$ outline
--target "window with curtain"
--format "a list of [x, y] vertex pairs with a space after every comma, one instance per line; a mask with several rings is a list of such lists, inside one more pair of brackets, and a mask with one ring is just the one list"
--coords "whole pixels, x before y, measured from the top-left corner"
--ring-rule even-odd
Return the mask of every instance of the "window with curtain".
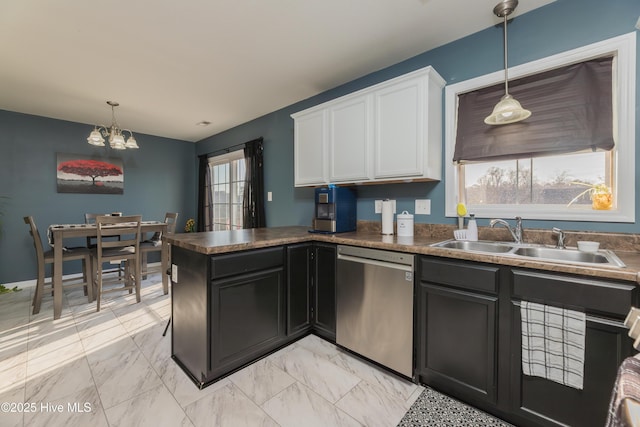
[[[455, 102], [456, 111], [447, 111], [447, 124], [453, 128], [448, 131], [446, 148], [447, 198], [446, 215], [455, 216], [455, 203], [462, 202], [478, 217], [520, 217], [532, 219], [589, 220], [626, 222], [633, 219], [634, 177], [633, 155], [633, 108], [627, 91], [632, 79], [629, 70], [635, 61], [635, 49], [628, 48], [617, 39], [617, 45], [597, 44], [517, 67], [521, 77], [510, 80], [510, 93], [526, 108], [532, 111], [532, 116], [523, 122], [500, 126], [488, 126], [483, 121], [504, 93], [504, 81], [470, 90], [448, 88], [447, 102]], [[589, 188], [611, 189], [612, 203], [609, 209], [595, 210]], [[470, 85], [462, 81], [461, 87]]]
[[585, 191], [589, 185], [601, 184], [615, 191], [615, 184], [611, 176], [614, 142], [612, 108], [612, 56], [605, 56], [511, 81], [511, 94], [535, 113], [530, 118], [522, 122], [501, 126], [487, 126], [483, 120], [503, 94], [504, 88], [501, 84], [459, 95], [458, 100], [458, 121], [456, 144], [453, 160], [459, 163], [459, 175], [464, 178], [461, 199], [471, 206], [483, 205], [526, 204], [548, 205], [571, 204], [574, 209], [591, 208], [591, 199]]
[[[263, 166], [263, 138], [256, 139], [222, 150], [222, 154], [213, 153], [199, 156], [198, 231], [214, 231], [266, 227], [264, 199]], [[229, 151], [233, 148], [238, 148], [234, 151]]]

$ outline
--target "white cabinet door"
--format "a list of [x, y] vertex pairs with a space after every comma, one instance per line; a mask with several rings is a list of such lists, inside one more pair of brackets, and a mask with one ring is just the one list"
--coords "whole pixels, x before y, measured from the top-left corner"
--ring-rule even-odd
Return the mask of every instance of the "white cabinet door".
[[329, 160], [329, 182], [355, 182], [370, 179], [369, 172], [370, 168], [369, 164], [370, 152], [369, 148], [372, 130], [371, 119], [371, 97], [366, 95], [346, 99], [333, 105], [329, 109], [329, 144], [328, 148]]
[[294, 134], [294, 182], [296, 186], [315, 185], [322, 185], [327, 182], [326, 153], [325, 147], [326, 143], [326, 114], [325, 110], [320, 110], [299, 115], [295, 115]]
[[379, 179], [398, 177], [422, 176], [424, 161], [426, 108], [425, 107], [425, 78], [418, 77], [410, 80], [394, 84], [375, 92], [375, 121], [376, 125], [374, 143], [375, 156], [374, 178]]

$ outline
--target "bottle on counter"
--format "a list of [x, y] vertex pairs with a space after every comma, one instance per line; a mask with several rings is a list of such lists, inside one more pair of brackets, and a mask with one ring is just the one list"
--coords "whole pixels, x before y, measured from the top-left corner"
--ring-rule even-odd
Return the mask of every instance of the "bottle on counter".
[[472, 241], [477, 241], [478, 239], [478, 232], [477, 225], [474, 214], [470, 214], [470, 218], [468, 222], [467, 229], [467, 240]]

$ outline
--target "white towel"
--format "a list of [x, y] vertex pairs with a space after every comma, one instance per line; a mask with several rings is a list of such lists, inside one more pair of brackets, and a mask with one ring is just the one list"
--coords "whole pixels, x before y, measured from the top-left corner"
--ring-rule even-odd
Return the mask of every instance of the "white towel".
[[522, 370], [525, 375], [542, 377], [578, 389], [583, 389], [584, 361], [586, 317], [585, 313], [530, 302], [522, 301], [521, 306], [522, 350]]

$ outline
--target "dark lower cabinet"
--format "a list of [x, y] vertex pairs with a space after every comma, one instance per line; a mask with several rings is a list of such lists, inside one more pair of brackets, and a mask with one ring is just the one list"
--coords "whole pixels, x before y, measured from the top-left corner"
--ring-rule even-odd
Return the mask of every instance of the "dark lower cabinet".
[[[631, 340], [623, 321], [630, 308], [638, 305], [638, 289], [636, 284], [574, 275], [464, 261], [422, 256], [419, 265], [417, 289], [417, 361], [416, 372], [418, 380], [463, 401], [496, 415], [516, 425], [525, 427], [560, 426], [604, 426], [610, 399], [618, 368], [624, 359], [634, 353]], [[522, 375], [521, 329], [521, 301], [527, 301], [584, 312], [586, 316], [583, 390], [579, 390], [541, 377]]]
[[302, 244], [290, 245], [286, 247], [287, 273], [287, 335], [289, 337], [308, 332], [311, 327], [312, 321], [311, 317], [313, 266], [313, 243], [306, 243]]
[[312, 293], [313, 297], [312, 306], [312, 313], [313, 329], [316, 334], [330, 341], [335, 342], [336, 330], [336, 244], [331, 244], [315, 243], [313, 252], [314, 268], [312, 287]]
[[497, 399], [498, 367], [498, 323], [497, 268], [478, 264], [443, 261], [423, 257], [420, 264], [418, 294], [418, 343], [417, 372], [419, 381], [430, 385], [444, 392], [473, 403], [484, 402], [495, 404]]
[[[633, 354], [632, 341], [627, 335], [628, 330], [622, 323], [631, 305], [635, 305], [637, 294], [636, 285], [624, 283], [524, 270], [513, 269], [513, 289], [511, 334], [511, 385], [512, 411], [532, 425], [551, 426], [567, 425], [584, 427], [605, 425], [609, 401], [619, 366], [625, 358]], [[524, 300], [585, 312], [586, 317], [583, 389], [581, 390], [539, 377], [522, 375], [521, 350], [520, 303]]]
[[313, 331], [324, 338], [335, 342], [335, 292], [336, 246], [332, 244], [305, 243], [208, 256], [175, 246], [172, 251], [173, 276], [178, 281], [172, 281], [172, 357], [199, 387], [203, 387], [261, 357]]
[[177, 281], [172, 281], [172, 357], [190, 376], [198, 386], [203, 387], [221, 377], [228, 374], [274, 349], [286, 344], [286, 296], [284, 266], [284, 246], [219, 255], [208, 256], [177, 247], [172, 249], [172, 264]]

